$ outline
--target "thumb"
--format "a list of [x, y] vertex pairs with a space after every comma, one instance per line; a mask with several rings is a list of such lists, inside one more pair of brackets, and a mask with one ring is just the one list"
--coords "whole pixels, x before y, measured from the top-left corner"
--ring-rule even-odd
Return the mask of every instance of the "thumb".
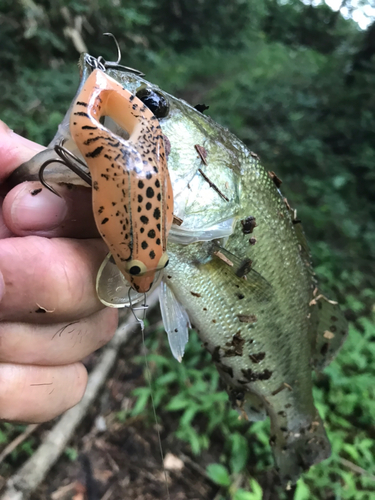
[[45, 147], [22, 137], [11, 130], [4, 122], [0, 120], [0, 184], [10, 175], [10, 173], [14, 170], [21, 164], [27, 161], [45, 148]]

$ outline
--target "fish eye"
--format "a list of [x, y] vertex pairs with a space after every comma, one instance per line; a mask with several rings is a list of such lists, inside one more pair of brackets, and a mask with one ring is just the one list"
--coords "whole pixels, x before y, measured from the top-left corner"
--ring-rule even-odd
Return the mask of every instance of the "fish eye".
[[167, 100], [160, 92], [153, 90], [144, 87], [144, 88], [139, 89], [136, 95], [150, 110], [158, 119], [163, 118], [167, 116], [169, 112], [169, 104]]
[[137, 276], [145, 274], [147, 270], [146, 266], [141, 262], [137, 260], [133, 260], [129, 262], [128, 262], [126, 266], [126, 270], [130, 275]]

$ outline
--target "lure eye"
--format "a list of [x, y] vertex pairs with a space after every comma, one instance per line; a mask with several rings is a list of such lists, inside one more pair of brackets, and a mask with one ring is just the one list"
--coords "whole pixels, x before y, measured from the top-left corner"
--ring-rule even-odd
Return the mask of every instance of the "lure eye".
[[146, 88], [142, 88], [135, 94], [150, 110], [158, 119], [163, 118], [167, 116], [169, 112], [169, 104], [167, 100], [160, 92]]
[[158, 264], [157, 269], [160, 270], [166, 267], [167, 267], [168, 263], [169, 263], [169, 259], [167, 253], [164, 253], [161, 258]]
[[137, 276], [145, 274], [147, 272], [147, 268], [146, 267], [141, 261], [137, 260], [133, 260], [129, 262], [128, 261], [126, 268], [126, 273], [127, 271], [130, 275]]
[[137, 275], [141, 272], [141, 268], [138, 266], [133, 266], [129, 269], [129, 273], [132, 275]]

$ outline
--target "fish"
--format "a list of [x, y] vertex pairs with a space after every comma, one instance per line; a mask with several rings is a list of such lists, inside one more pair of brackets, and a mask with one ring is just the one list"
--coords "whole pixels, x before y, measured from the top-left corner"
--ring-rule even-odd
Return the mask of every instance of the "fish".
[[[228, 130], [188, 103], [165, 92], [136, 72], [111, 66], [102, 70], [129, 93], [139, 99], [158, 119], [163, 135], [170, 179], [173, 191], [173, 220], [167, 239], [168, 265], [160, 271], [155, 284], [159, 285], [162, 317], [174, 357], [181, 361], [191, 325], [195, 328], [221, 377], [232, 405], [242, 417], [252, 421], [261, 420], [269, 416], [271, 423], [270, 444], [281, 483], [286, 485], [295, 483], [303, 472], [330, 456], [330, 446], [322, 420], [314, 404], [312, 389], [312, 370], [323, 370], [337, 354], [347, 335], [347, 323], [339, 305], [322, 294], [312, 267], [310, 251], [299, 219], [280, 190], [281, 179], [264, 168], [258, 156]], [[130, 304], [123, 296], [130, 287], [110, 257], [98, 273], [97, 290], [103, 303], [117, 307]], [[47, 151], [23, 165], [14, 173], [13, 182], [29, 179], [36, 175], [42, 161], [55, 155], [54, 146], [64, 140], [66, 148], [80, 156], [68, 125], [72, 114], [72, 104]], [[92, 56], [82, 55], [81, 60], [82, 79], [78, 94], [93, 71]], [[60, 163], [56, 163], [48, 178], [57, 182], [68, 182]], [[126, 133], [108, 122], [106, 126], [118, 135]]]

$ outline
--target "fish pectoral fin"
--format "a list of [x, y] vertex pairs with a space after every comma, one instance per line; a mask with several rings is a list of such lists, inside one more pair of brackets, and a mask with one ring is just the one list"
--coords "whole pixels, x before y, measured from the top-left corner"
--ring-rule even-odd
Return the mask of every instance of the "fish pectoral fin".
[[241, 279], [245, 280], [249, 287], [253, 289], [253, 292], [257, 298], [267, 300], [271, 299], [273, 292], [271, 284], [260, 274], [256, 270], [252, 268], [252, 263], [251, 259], [242, 259], [237, 256], [223, 247], [215, 243], [213, 247], [213, 257], [221, 261], [232, 269], [234, 275]]
[[144, 299], [144, 293], [140, 294], [131, 288], [131, 286], [118, 268], [111, 254], [109, 252], [99, 269], [96, 280], [96, 289], [99, 300], [106, 306], [114, 308], [130, 307], [129, 293], [131, 293], [131, 301], [133, 305]]
[[188, 329], [191, 328], [190, 321], [187, 312], [177, 300], [173, 292], [163, 280], [160, 287], [159, 297], [160, 303], [161, 313], [165, 329], [167, 333], [170, 347], [173, 355], [180, 363], [184, 354], [185, 346], [188, 341]]
[[346, 338], [348, 331], [348, 325], [343, 313], [337, 303], [329, 300], [323, 295], [316, 291], [314, 298], [310, 301], [310, 327], [312, 342], [312, 367], [318, 371], [322, 370], [334, 359]]
[[[190, 228], [186, 228], [180, 225], [173, 224], [169, 234], [169, 242], [185, 245], [200, 241], [211, 241], [216, 239], [227, 238], [232, 234], [233, 230], [234, 218], [232, 217], [215, 225], [211, 225], [206, 227]], [[181, 219], [183, 224], [184, 220]]]

